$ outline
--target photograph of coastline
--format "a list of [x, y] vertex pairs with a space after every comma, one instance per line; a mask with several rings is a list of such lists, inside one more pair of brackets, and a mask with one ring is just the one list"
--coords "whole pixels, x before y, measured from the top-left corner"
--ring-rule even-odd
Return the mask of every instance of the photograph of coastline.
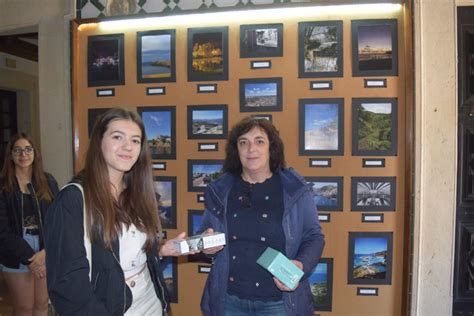
[[241, 112], [260, 111], [281, 111], [282, 107], [282, 78], [261, 78], [257, 79], [240, 79], [240, 108]]
[[397, 143], [396, 145], [397, 135], [397, 103], [395, 98], [368, 98], [364, 99], [358, 98], [354, 98], [353, 103], [354, 127], [353, 134], [353, 146], [352, 150], [354, 155], [396, 155]]
[[342, 50], [342, 21], [327, 21], [325, 22], [309, 22], [299, 23], [299, 77], [331, 77], [342, 76], [343, 59]]
[[193, 139], [212, 139], [227, 138], [228, 127], [227, 116], [227, 105], [213, 105], [211, 106], [188, 106], [188, 138]]
[[221, 160], [188, 160], [188, 191], [195, 192], [204, 191], [207, 185], [211, 182], [219, 177], [222, 173], [223, 161]]
[[175, 107], [139, 107], [138, 110], [143, 120], [150, 150], [153, 159], [175, 159], [176, 154], [175, 123]]
[[398, 74], [397, 34], [397, 23], [396, 19], [389, 19], [385, 20], [352, 20], [353, 62], [353, 76], [376, 75], [383, 75], [392, 76]]
[[227, 80], [228, 75], [227, 72], [228, 63], [227, 56], [227, 49], [228, 45], [227, 41], [228, 27], [217, 27], [215, 28], [192, 28], [188, 29], [188, 81], [195, 81], [218, 80]]
[[155, 194], [157, 198], [158, 203], [159, 215], [161, 223], [163, 229], [176, 229], [177, 225], [176, 220], [176, 200], [177, 202], [176, 193], [176, 177], [161, 177], [154, 176], [154, 184]]
[[381, 232], [351, 233], [349, 235], [349, 284], [391, 284], [392, 253], [392, 233]]
[[332, 309], [333, 268], [333, 258], [320, 258], [319, 262], [314, 270], [308, 279], [312, 295], [313, 303], [314, 307], [316, 311], [331, 311]]
[[123, 44], [124, 38], [124, 34], [117, 34], [113, 35], [104, 35], [88, 36], [88, 86], [123, 85], [124, 83], [124, 48]]
[[307, 182], [312, 185], [313, 193], [313, 197], [314, 203], [318, 210], [319, 211], [342, 211], [342, 203], [343, 177], [305, 177]]
[[343, 150], [343, 99], [300, 99], [300, 154], [306, 155], [323, 154], [342, 154]]
[[175, 30], [163, 30], [161, 31], [137, 32], [137, 54], [138, 58], [137, 67], [137, 82], [166, 82], [175, 81]]
[[266, 24], [254, 25], [240, 25], [240, 58], [257, 57], [277, 57], [283, 55], [283, 24], [279, 24], [272, 24], [264, 25]]
[[170, 296], [170, 301], [174, 303], [178, 303], [178, 291], [177, 268], [177, 261], [176, 257], [163, 257], [161, 264], [163, 271], [163, 275], [166, 287], [168, 292]]

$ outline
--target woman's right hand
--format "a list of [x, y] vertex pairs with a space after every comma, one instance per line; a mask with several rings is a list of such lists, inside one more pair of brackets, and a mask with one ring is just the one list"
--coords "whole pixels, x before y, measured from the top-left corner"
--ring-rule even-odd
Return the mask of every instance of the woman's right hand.
[[[209, 248], [202, 250], [202, 252], [208, 255], [213, 255], [220, 251], [225, 247], [223, 246], [219, 246], [215, 247]], [[214, 230], [211, 228], [209, 228], [202, 234], [207, 235], [214, 233]]]

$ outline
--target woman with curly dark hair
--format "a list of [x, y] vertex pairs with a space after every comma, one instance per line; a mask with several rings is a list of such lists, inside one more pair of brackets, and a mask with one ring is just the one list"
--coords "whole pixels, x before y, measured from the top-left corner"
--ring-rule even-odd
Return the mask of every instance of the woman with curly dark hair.
[[[285, 167], [284, 146], [277, 130], [270, 121], [263, 119], [245, 118], [235, 125], [229, 135], [226, 150], [226, 156], [223, 170], [225, 174], [207, 186], [205, 197], [205, 210], [202, 229], [209, 233], [214, 231], [225, 232], [228, 245], [204, 250], [206, 254], [215, 256], [214, 264], [208, 278], [201, 303], [201, 308], [206, 316], [261, 315], [314, 315], [308, 279], [318, 262], [324, 246], [324, 236], [321, 231], [311, 189], [295, 170]], [[305, 274], [296, 288], [291, 290], [258, 265], [256, 261], [267, 247], [272, 247], [285, 255], [298, 267], [303, 270]]]

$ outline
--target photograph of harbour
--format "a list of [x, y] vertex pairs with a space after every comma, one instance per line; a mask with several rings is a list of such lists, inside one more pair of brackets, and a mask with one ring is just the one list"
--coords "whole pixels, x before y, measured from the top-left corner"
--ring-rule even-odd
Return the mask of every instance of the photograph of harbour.
[[357, 30], [358, 38], [358, 66], [360, 71], [383, 70], [391, 70], [393, 66], [392, 61], [393, 44], [392, 43], [392, 26], [388, 24], [372, 24], [368, 25], [359, 25]]
[[304, 109], [304, 150], [335, 150], [339, 149], [339, 104], [305, 104]]
[[338, 189], [338, 182], [311, 182], [313, 190], [314, 197], [313, 198], [315, 204], [319, 209], [322, 207], [334, 207], [337, 205]]
[[390, 281], [391, 275], [391, 246], [392, 238], [391, 233], [350, 233], [350, 261], [351, 272], [350, 283], [360, 283], [385, 284]]
[[196, 33], [192, 35], [192, 71], [197, 74], [223, 74], [224, 72], [223, 40], [223, 36], [222, 32], [211, 32], [207, 33]]
[[172, 68], [172, 34], [155, 34], [153, 35], [143, 35], [140, 37], [141, 53], [140, 65], [138, 65], [141, 70], [141, 79], [164, 78], [171, 78], [173, 69]]

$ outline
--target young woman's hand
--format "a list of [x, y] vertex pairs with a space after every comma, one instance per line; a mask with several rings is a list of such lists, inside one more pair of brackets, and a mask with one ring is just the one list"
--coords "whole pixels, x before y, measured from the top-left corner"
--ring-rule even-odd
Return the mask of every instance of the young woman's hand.
[[[215, 247], [209, 248], [202, 250], [202, 252], [208, 255], [212, 255], [215, 254], [220, 251], [225, 247], [223, 246], [219, 246]], [[202, 234], [206, 235], [214, 233], [214, 230], [211, 228], [209, 228]]]
[[45, 266], [45, 251], [44, 249], [34, 254], [29, 260], [31, 262], [29, 265], [30, 269], [35, 270], [39, 268], [40, 267]]
[[[295, 290], [299, 285], [299, 282], [294, 289], [291, 289], [286, 286], [280, 281], [275, 277], [273, 277], [275, 284], [278, 288], [280, 290], [286, 292], [291, 292]], [[303, 265], [300, 261], [296, 260], [291, 260], [292, 263], [296, 265], [299, 269], [303, 270]]]
[[194, 254], [199, 253], [199, 251], [192, 251], [185, 254], [183, 254], [175, 250], [173, 243], [174, 240], [183, 240], [186, 238], [186, 234], [187, 233], [183, 232], [176, 237], [172, 239], [168, 240], [163, 244], [161, 246], [159, 250], [159, 256], [176, 256]]

